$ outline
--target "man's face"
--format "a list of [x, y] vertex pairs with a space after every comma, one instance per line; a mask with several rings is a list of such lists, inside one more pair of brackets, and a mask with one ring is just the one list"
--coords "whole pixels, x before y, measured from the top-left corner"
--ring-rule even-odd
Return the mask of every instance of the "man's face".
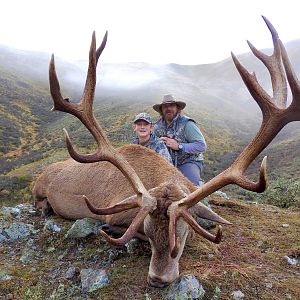
[[172, 104], [163, 104], [161, 108], [162, 112], [162, 114], [164, 118], [167, 122], [171, 122], [176, 116], [178, 112], [178, 108], [176, 104], [174, 103], [170, 103]]
[[143, 138], [150, 137], [151, 130], [153, 125], [143, 120], [139, 120], [134, 123], [133, 128], [134, 132], [136, 132], [136, 133], [139, 138]]

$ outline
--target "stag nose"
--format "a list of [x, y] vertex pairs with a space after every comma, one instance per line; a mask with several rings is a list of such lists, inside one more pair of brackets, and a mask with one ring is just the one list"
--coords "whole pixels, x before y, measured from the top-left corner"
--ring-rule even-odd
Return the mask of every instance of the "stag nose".
[[163, 281], [159, 276], [151, 275], [153, 276], [148, 275], [148, 279], [147, 280], [149, 285], [153, 287], [159, 288], [163, 288], [169, 285], [171, 283], [169, 282]]

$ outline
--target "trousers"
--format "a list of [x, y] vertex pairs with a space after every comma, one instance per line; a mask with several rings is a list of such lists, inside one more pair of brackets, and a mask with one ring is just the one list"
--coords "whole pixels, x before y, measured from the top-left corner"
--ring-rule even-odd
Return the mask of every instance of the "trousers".
[[204, 182], [202, 178], [201, 179], [201, 174], [203, 171], [203, 161], [199, 161], [201, 162], [190, 162], [180, 165], [177, 166], [178, 169], [191, 181], [194, 185], [199, 186]]

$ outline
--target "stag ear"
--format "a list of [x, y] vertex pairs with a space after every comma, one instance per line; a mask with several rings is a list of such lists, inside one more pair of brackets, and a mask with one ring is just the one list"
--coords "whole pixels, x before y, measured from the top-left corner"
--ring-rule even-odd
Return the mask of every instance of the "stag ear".
[[200, 202], [199, 202], [195, 204], [190, 210], [191, 213], [197, 215], [198, 217], [212, 221], [223, 224], [232, 225], [232, 223], [221, 217], [206, 206]]

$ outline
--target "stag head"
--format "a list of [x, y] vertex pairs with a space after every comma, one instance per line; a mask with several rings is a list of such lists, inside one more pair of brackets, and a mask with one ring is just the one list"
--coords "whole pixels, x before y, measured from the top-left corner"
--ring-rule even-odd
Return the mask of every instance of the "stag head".
[[[263, 117], [261, 126], [256, 136], [245, 148], [233, 163], [224, 171], [197, 189], [193, 188], [189, 181], [176, 180], [176, 176], [157, 187], [147, 190], [140, 179], [136, 172], [120, 153], [115, 150], [109, 142], [94, 115], [92, 109], [96, 83], [96, 68], [98, 60], [105, 46], [107, 38], [107, 32], [100, 46], [96, 51], [95, 33], [93, 33], [89, 57], [89, 64], [86, 82], [83, 95], [79, 103], [73, 103], [61, 96], [59, 83], [57, 78], [53, 55], [50, 63], [49, 74], [51, 95], [54, 101], [54, 110], [58, 110], [72, 114], [81, 120], [97, 141], [98, 148], [94, 154], [80, 154], [76, 152], [66, 131], [65, 132], [67, 147], [71, 157], [81, 163], [91, 163], [101, 161], [108, 161], [115, 165], [128, 180], [136, 194], [107, 208], [98, 208], [93, 206], [86, 196], [82, 196], [87, 206], [93, 213], [101, 215], [115, 214], [133, 209], [137, 211], [131, 224], [123, 235], [119, 238], [113, 238], [102, 231], [102, 235], [111, 243], [115, 245], [124, 245], [142, 228], [151, 245], [152, 255], [149, 270], [148, 281], [152, 286], [161, 287], [173, 281], [179, 274], [179, 262], [190, 227], [203, 237], [215, 243], [219, 243], [223, 234], [220, 226], [215, 235], [202, 228], [193, 218], [194, 212], [204, 218], [225, 224], [231, 224], [201, 204], [201, 200], [230, 183], [251, 191], [262, 192], [266, 189], [266, 157], [262, 162], [259, 179], [257, 183], [251, 181], [245, 177], [244, 173], [251, 163], [272, 140], [285, 125], [290, 122], [300, 120], [300, 85], [293, 71], [284, 47], [280, 40], [276, 31], [269, 21], [264, 18], [272, 36], [274, 47], [273, 55], [268, 56], [259, 51], [249, 43], [250, 48], [256, 57], [264, 63], [271, 75], [273, 93], [272, 97], [266, 93], [257, 81], [255, 74], [250, 74], [232, 53], [234, 63], [249, 91], [261, 109]], [[286, 76], [294, 98], [287, 108], [287, 89]]]

